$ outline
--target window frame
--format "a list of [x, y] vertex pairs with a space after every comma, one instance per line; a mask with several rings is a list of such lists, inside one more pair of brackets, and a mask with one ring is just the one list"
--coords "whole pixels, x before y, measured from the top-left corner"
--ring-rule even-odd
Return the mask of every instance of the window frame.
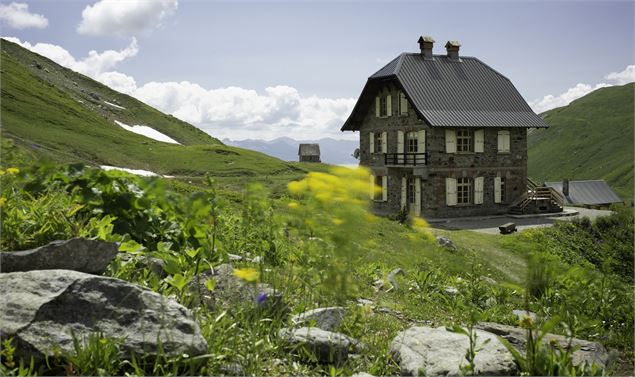
[[414, 206], [416, 205], [416, 180], [414, 176], [411, 175], [407, 177], [407, 198], [406, 203], [409, 209]]
[[374, 183], [375, 187], [379, 187], [381, 189], [377, 190], [374, 190], [373, 201], [378, 202], [384, 201], [383, 200], [383, 176], [379, 175], [375, 175], [374, 178]]
[[405, 153], [418, 153], [418, 131], [407, 131], [409, 132], [405, 132]]
[[474, 203], [474, 179], [470, 177], [462, 177], [456, 179], [456, 205], [470, 205]]
[[506, 203], [507, 201], [507, 194], [506, 185], [507, 187], [506, 177], [500, 177], [500, 203]]
[[474, 153], [474, 131], [469, 129], [457, 129], [455, 134], [456, 136], [456, 153]]
[[388, 117], [388, 104], [387, 95], [380, 95], [379, 98], [379, 117], [382, 118]]
[[385, 151], [383, 151], [383, 143], [382, 136], [383, 132], [375, 132], [374, 141], [374, 152], [372, 153], [385, 153]]

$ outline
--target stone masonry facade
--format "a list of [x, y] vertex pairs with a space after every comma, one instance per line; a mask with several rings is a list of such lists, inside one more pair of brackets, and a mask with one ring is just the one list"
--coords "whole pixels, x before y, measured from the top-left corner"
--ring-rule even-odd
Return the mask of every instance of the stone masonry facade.
[[[373, 203], [376, 212], [384, 214], [394, 214], [401, 210], [403, 201], [402, 178], [410, 179], [419, 178], [420, 186], [420, 215], [425, 218], [437, 218], [504, 214], [515, 201], [526, 191], [527, 173], [527, 128], [483, 128], [483, 153], [465, 152], [446, 153], [446, 127], [431, 127], [418, 117], [410, 103], [407, 115], [400, 114], [399, 107], [400, 89], [395, 83], [388, 83], [377, 93], [380, 97], [390, 94], [391, 100], [392, 116], [376, 117], [375, 102], [368, 109], [360, 130], [360, 164], [369, 168], [375, 176], [387, 176], [387, 193], [385, 202], [381, 197]], [[398, 153], [398, 131], [408, 132], [426, 130], [425, 147], [428, 157], [426, 165], [404, 166], [385, 165], [384, 152], [370, 153], [370, 131], [379, 136], [385, 131], [387, 137], [385, 153]], [[446, 178], [475, 178], [483, 176], [482, 204], [471, 203], [447, 205]], [[498, 133], [502, 130], [509, 131], [509, 152], [498, 153]], [[496, 176], [504, 178], [504, 185], [501, 203], [496, 203], [494, 197]], [[473, 133], [477, 128], [469, 128]]]

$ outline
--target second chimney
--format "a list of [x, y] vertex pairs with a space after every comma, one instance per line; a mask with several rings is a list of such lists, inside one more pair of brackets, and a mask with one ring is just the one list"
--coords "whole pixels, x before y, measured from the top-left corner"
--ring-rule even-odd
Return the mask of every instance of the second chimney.
[[449, 60], [454, 61], [460, 61], [459, 54], [460, 43], [457, 41], [448, 41], [445, 46]]
[[434, 60], [432, 51], [434, 42], [435, 42], [433, 38], [429, 36], [421, 36], [418, 40], [419, 46], [420, 44], [421, 55], [423, 56], [424, 60]]
[[565, 196], [569, 196], [569, 181], [568, 179], [564, 179], [562, 185], [562, 191], [564, 195]]

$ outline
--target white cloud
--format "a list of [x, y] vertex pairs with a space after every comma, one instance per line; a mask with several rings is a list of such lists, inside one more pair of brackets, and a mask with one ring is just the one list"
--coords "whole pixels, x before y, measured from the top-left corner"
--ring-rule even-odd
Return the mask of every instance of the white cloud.
[[343, 138], [354, 136], [340, 133], [339, 129], [350, 113], [356, 101], [353, 97], [335, 99], [312, 96], [303, 96], [294, 88], [287, 86], [278, 86], [265, 88], [264, 93], [237, 87], [231, 87], [215, 89], [205, 89], [198, 85], [188, 82], [151, 82], [140, 87], [135, 91], [134, 96], [156, 108], [195, 125], [217, 137], [235, 139], [252, 138], [271, 139], [283, 136], [307, 139], [325, 137]]
[[82, 12], [82, 19], [76, 30], [81, 34], [96, 35], [104, 35], [135, 36], [161, 26], [161, 22], [167, 17], [173, 14], [176, 10], [178, 6], [178, 0], [101, 0], [94, 4], [87, 6]]
[[605, 76], [605, 79], [615, 81], [616, 85], [623, 85], [631, 82], [635, 82], [635, 65], [628, 65], [623, 71], [619, 72], [612, 72]]
[[48, 19], [42, 15], [29, 12], [28, 4], [24, 3], [17, 3], [13, 2], [8, 5], [0, 4], [0, 22], [12, 28], [18, 29], [33, 28], [46, 28], [48, 25]]
[[607, 83], [603, 82], [592, 85], [583, 83], [579, 83], [575, 86], [560, 94], [555, 96], [550, 94], [543, 97], [529, 102], [530, 107], [537, 113], [541, 113], [551, 109], [568, 105], [573, 101], [593, 91], [603, 87], [607, 87], [617, 85], [623, 85], [635, 81], [635, 65], [630, 65], [620, 72], [611, 72], [603, 78], [612, 82]]

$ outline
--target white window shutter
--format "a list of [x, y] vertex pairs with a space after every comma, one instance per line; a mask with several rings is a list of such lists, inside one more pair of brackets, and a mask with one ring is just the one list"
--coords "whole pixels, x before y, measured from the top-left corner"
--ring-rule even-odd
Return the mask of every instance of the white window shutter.
[[474, 151], [477, 153], [483, 153], [484, 151], [484, 131], [483, 129], [479, 129], [474, 132]]
[[403, 115], [407, 115], [408, 113], [408, 101], [404, 93], [401, 93], [400, 96], [400, 114]]
[[456, 134], [455, 130], [451, 129], [446, 129], [445, 131], [446, 153], [456, 153]]
[[387, 105], [387, 116], [392, 116], [392, 106], [391, 95], [387, 95], [386, 99]]
[[501, 153], [505, 153], [510, 152], [510, 136], [509, 131], [504, 130], [498, 132], [498, 152]]
[[376, 116], [378, 119], [380, 116], [380, 97], [378, 96], [376, 96], [375, 104]]
[[402, 177], [401, 190], [401, 208], [402, 210], [406, 208], [407, 204], [407, 179], [406, 177]]
[[494, 180], [494, 202], [497, 203], [501, 203], [502, 194], [501, 185], [501, 177], [495, 177]]
[[457, 180], [453, 178], [446, 178], [446, 204], [449, 206], [453, 206], [457, 204]]
[[375, 177], [372, 173], [370, 176], [370, 198], [372, 201], [375, 197]]
[[397, 131], [397, 152], [398, 154], [397, 159], [399, 163], [403, 163], [404, 161], [404, 156], [402, 155], [404, 152], [404, 132], [402, 131]]
[[416, 216], [420, 216], [421, 212], [421, 181], [420, 177], [416, 177], [415, 180], [415, 207], [414, 212]]
[[506, 131], [505, 144], [505, 150], [506, 152], [510, 152], [511, 151], [510, 147], [511, 141], [510, 132], [508, 131]]
[[387, 132], [382, 132], [382, 150], [379, 152], [383, 153], [387, 153]]
[[474, 179], [474, 204], [483, 204], [483, 195], [484, 181], [484, 177], [478, 177]]
[[388, 199], [388, 176], [382, 176], [382, 199], [385, 203]]
[[369, 150], [371, 154], [374, 153], [374, 132], [369, 132], [369, 142], [370, 140], [369, 146]]
[[426, 132], [425, 130], [421, 130], [419, 131], [418, 132], [418, 147], [417, 151], [420, 153], [424, 153], [426, 150]]

